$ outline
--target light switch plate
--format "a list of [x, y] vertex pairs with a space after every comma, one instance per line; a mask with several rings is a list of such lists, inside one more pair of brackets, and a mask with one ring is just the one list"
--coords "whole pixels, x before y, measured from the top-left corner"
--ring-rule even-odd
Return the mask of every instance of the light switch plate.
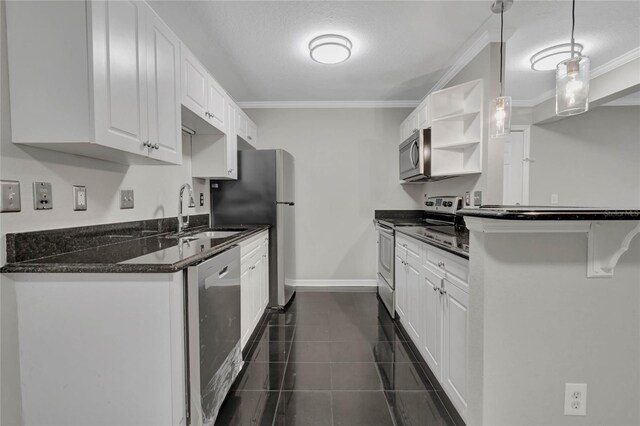
[[474, 199], [473, 204], [476, 207], [478, 207], [482, 205], [482, 191], [475, 191], [474, 194]]
[[49, 210], [53, 208], [52, 185], [50, 182], [33, 182], [33, 190], [34, 210]]
[[130, 209], [134, 208], [134, 191], [131, 189], [124, 189], [120, 191], [120, 209]]
[[87, 192], [85, 186], [73, 186], [73, 191], [74, 211], [82, 211], [87, 210]]
[[0, 180], [1, 195], [0, 212], [17, 212], [21, 211], [20, 183], [18, 181]]

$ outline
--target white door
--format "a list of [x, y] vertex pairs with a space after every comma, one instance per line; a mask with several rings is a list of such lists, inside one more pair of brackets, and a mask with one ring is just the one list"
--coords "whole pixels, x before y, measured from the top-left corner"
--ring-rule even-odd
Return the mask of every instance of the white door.
[[225, 116], [227, 112], [226, 109], [226, 94], [222, 88], [211, 75], [207, 75], [207, 120], [219, 130], [225, 132]]
[[180, 42], [177, 37], [156, 14], [149, 10], [147, 26], [147, 59], [148, 106], [150, 153], [151, 157], [174, 164], [182, 164], [182, 157], [181, 118], [180, 103], [181, 92], [180, 79]]
[[442, 313], [443, 297], [440, 292], [442, 277], [432, 271], [428, 268], [424, 267], [423, 285], [425, 289], [422, 308], [424, 312], [424, 323], [422, 344], [420, 348], [421, 352], [427, 363], [438, 380], [441, 379], [442, 337]]
[[468, 334], [468, 294], [444, 280], [445, 288], [443, 312], [443, 318], [444, 326], [442, 376], [441, 383], [444, 389], [462, 416], [466, 413], [467, 382]]
[[237, 130], [238, 137], [239, 136], [246, 141], [247, 139], [247, 125], [248, 121], [247, 117], [242, 110], [238, 110], [236, 130]]
[[251, 315], [252, 310], [251, 295], [251, 274], [250, 261], [246, 260], [247, 265], [243, 265], [243, 270], [241, 274], [241, 346], [244, 348], [250, 336], [252, 326]]
[[269, 298], [269, 241], [268, 237], [265, 237], [264, 244], [264, 264], [263, 289], [263, 294], [262, 307], [265, 308], [268, 306]]
[[414, 342], [418, 347], [422, 334], [422, 322], [423, 316], [422, 314], [424, 309], [422, 297], [422, 290], [419, 258], [415, 259], [410, 253], [407, 257], [406, 272], [406, 304], [407, 330], [411, 336]]
[[96, 143], [125, 151], [144, 155], [148, 155], [146, 144], [148, 137], [146, 63], [147, 65], [145, 19], [148, 6], [142, 2], [125, 0], [119, 1], [89, 2], [91, 13], [91, 29], [93, 33], [94, 103]]
[[207, 119], [207, 82], [208, 74], [206, 70], [189, 50], [183, 45], [181, 45], [182, 79], [182, 104], [189, 109], [204, 119]]
[[503, 204], [508, 205], [524, 205], [528, 204], [528, 148], [524, 131], [513, 131], [504, 139], [504, 156], [503, 179]]
[[402, 318], [406, 316], [406, 309], [407, 291], [405, 259], [406, 259], [406, 251], [396, 244], [395, 253], [395, 288], [396, 304], [395, 309], [399, 316]]
[[252, 271], [253, 295], [252, 293], [253, 303], [253, 329], [257, 326], [263, 311], [262, 306], [262, 287], [264, 276], [264, 258], [261, 252], [258, 252]]

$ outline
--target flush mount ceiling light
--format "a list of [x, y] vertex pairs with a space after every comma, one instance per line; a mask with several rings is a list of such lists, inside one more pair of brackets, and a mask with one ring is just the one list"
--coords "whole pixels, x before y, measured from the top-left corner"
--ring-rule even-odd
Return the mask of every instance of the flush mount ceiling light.
[[336, 64], [346, 61], [351, 56], [352, 42], [346, 37], [335, 34], [327, 34], [316, 37], [310, 41], [309, 46], [310, 56], [314, 61], [325, 64]]
[[[555, 70], [558, 64], [563, 61], [572, 57], [571, 43], [563, 43], [546, 48], [534, 54], [530, 59], [532, 69], [538, 71], [548, 71]], [[583, 45], [576, 42], [574, 46], [575, 52], [580, 56], [583, 50]]]

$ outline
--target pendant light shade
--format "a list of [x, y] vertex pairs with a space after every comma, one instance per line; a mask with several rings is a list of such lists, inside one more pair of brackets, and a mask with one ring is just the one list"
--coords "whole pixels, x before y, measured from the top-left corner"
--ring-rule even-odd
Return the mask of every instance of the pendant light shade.
[[588, 97], [589, 91], [589, 73], [590, 61], [588, 57], [584, 56], [576, 56], [559, 63], [556, 69], [556, 114], [559, 116], [569, 116], [579, 114], [588, 111], [589, 105]]
[[492, 115], [490, 123], [490, 133], [493, 138], [504, 137], [510, 133], [512, 107], [511, 106], [511, 96], [501, 96], [492, 100], [491, 107]]
[[556, 72], [556, 115], [561, 116], [569, 116], [583, 113], [588, 111], [589, 105], [588, 97], [589, 91], [589, 74], [590, 62], [589, 58], [576, 52], [574, 36], [575, 22], [575, 0], [573, 0], [572, 5], [571, 53], [571, 58], [564, 60], [557, 65]]
[[508, 135], [511, 131], [511, 96], [503, 96], [503, 70], [504, 62], [503, 58], [504, 48], [503, 36], [504, 22], [503, 17], [504, 13], [512, 4], [513, 0], [496, 0], [491, 7], [492, 12], [496, 13], [500, 13], [501, 17], [500, 40], [500, 70], [499, 74], [500, 92], [499, 96], [491, 101], [491, 113], [489, 131], [491, 137], [498, 138]]

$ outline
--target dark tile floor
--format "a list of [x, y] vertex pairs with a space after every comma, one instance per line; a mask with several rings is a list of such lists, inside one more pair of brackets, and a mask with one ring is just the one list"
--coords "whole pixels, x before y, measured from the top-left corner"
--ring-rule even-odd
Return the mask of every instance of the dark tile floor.
[[275, 425], [348, 426], [409, 425], [413, 426], [452, 425], [452, 420], [417, 359], [392, 319], [374, 293], [318, 292], [299, 292], [284, 312], [274, 312], [266, 315], [245, 357], [245, 365], [222, 406], [216, 425]]

